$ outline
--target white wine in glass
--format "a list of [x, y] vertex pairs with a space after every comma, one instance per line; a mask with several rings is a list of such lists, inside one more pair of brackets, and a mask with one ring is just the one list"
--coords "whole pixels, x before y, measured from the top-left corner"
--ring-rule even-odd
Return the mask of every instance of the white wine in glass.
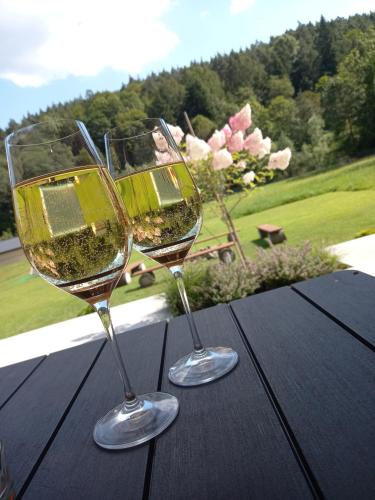
[[173, 396], [159, 392], [136, 396], [131, 387], [110, 318], [109, 299], [129, 259], [132, 239], [130, 222], [113, 182], [83, 123], [72, 120], [59, 120], [29, 126], [14, 132], [5, 139], [5, 143], [18, 233], [28, 260], [41, 277], [53, 285], [91, 304], [96, 310], [101, 320], [115, 357], [124, 392], [124, 401], [98, 421], [94, 429], [94, 438], [97, 444], [108, 449], [128, 448], [147, 441], [161, 432], [174, 420], [178, 411], [178, 400]]
[[200, 385], [215, 380], [232, 370], [238, 362], [238, 354], [230, 347], [203, 347], [190, 307], [183, 281], [182, 266], [185, 258], [199, 233], [202, 222], [202, 207], [198, 189], [163, 119], [148, 119], [140, 122], [139, 129], [134, 131], [134, 135], [126, 137], [123, 130], [117, 129], [108, 132], [105, 136], [107, 163], [119, 193], [127, 210], [132, 228], [134, 248], [143, 254], [164, 265], [170, 270], [176, 280], [188, 321], [193, 341], [194, 350], [175, 363], [169, 370], [169, 379], [177, 385], [186, 386]]
[[120, 207], [114, 208], [118, 202], [103, 177], [101, 167], [93, 165], [69, 169], [18, 183], [13, 190], [14, 202], [18, 232], [26, 255], [31, 264], [45, 280], [62, 289], [93, 304], [101, 300], [109, 299], [115, 281], [121, 273], [129, 254], [129, 238], [124, 229], [123, 218], [118, 216]]
[[202, 220], [201, 211], [201, 201], [192, 179], [184, 162], [180, 162], [156, 167], [116, 179], [116, 185], [120, 194], [126, 205], [131, 222], [133, 233], [133, 240], [137, 250], [161, 264], [168, 266], [181, 264], [189, 251], [200, 229]]

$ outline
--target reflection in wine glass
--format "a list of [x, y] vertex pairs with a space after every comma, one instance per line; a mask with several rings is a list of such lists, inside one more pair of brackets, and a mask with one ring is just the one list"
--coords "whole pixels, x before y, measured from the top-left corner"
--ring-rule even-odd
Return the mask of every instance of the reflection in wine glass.
[[28, 260], [40, 276], [55, 286], [91, 304], [96, 310], [101, 320], [114, 354], [124, 390], [124, 401], [95, 424], [94, 439], [101, 446], [107, 448], [125, 448], [145, 442], [161, 432], [174, 420], [178, 411], [178, 403], [176, 398], [168, 394], [154, 393], [136, 397], [129, 382], [110, 317], [109, 302], [110, 296], [128, 261], [131, 248], [131, 227], [121, 200], [83, 123], [72, 120], [61, 120], [53, 122], [46, 122], [21, 129], [8, 136], [5, 141], [18, 233]]
[[134, 248], [168, 268], [176, 280], [189, 324], [195, 350], [175, 363], [169, 370], [169, 379], [177, 385], [190, 386], [202, 384], [217, 379], [232, 370], [238, 361], [238, 354], [229, 347], [203, 347], [191, 312], [182, 277], [182, 265], [201, 228], [202, 220], [202, 207], [198, 190], [190, 173], [163, 119], [148, 119], [143, 121], [131, 137], [125, 137], [122, 129], [111, 130], [105, 136], [107, 163], [128, 213], [132, 227]]

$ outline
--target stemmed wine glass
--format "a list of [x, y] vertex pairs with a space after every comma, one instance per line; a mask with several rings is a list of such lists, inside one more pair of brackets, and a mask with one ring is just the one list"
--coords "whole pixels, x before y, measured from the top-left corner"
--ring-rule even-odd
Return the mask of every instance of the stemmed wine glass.
[[192, 386], [207, 383], [220, 377], [232, 370], [238, 361], [238, 354], [229, 347], [203, 347], [189, 304], [183, 281], [182, 266], [185, 259], [200, 230], [202, 222], [202, 207], [198, 190], [166, 123], [160, 118], [142, 120], [135, 126], [132, 136], [125, 137], [125, 131], [120, 128], [109, 131], [105, 136], [107, 164], [129, 215], [132, 226], [134, 248], [140, 252], [168, 268], [176, 280], [191, 331], [194, 350], [176, 362], [169, 370], [169, 380], [177, 385]]
[[98, 445], [108, 449], [127, 448], [145, 442], [160, 433], [174, 420], [178, 411], [178, 400], [173, 396], [160, 392], [136, 396], [129, 382], [110, 317], [109, 302], [110, 296], [128, 261], [131, 249], [131, 227], [120, 198], [95, 146], [82, 122], [73, 120], [58, 120], [28, 126], [12, 133], [5, 140], [5, 144], [18, 233], [26, 256], [39, 275], [54, 286], [86, 301], [94, 307], [100, 318], [114, 354], [124, 389], [124, 402], [117, 406], [96, 423], [94, 430], [94, 439]]

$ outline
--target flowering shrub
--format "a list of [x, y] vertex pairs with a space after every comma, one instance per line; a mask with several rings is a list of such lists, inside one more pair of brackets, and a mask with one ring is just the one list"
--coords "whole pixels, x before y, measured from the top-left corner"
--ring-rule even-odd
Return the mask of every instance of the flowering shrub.
[[260, 286], [259, 291], [263, 291], [287, 285], [333, 272], [341, 267], [336, 256], [323, 249], [318, 249], [313, 247], [309, 241], [303, 244], [295, 247], [285, 245], [274, 247], [270, 250], [259, 249], [256, 258], [251, 264], [254, 274], [258, 277]]
[[[241, 189], [252, 189], [256, 184], [265, 182], [273, 178], [274, 170], [284, 170], [288, 167], [292, 153], [289, 148], [271, 154], [271, 141], [269, 137], [264, 138], [260, 128], [255, 128], [251, 133], [246, 134], [252, 124], [250, 104], [246, 104], [241, 110], [229, 119], [229, 123], [220, 130], [216, 130], [207, 142], [197, 137], [187, 134], [185, 141], [186, 159], [190, 165], [198, 185], [202, 191], [205, 198], [212, 198], [215, 193], [223, 193]], [[181, 144], [183, 133], [180, 128], [169, 125], [169, 129], [177, 144]]]
[[[263, 291], [287, 285], [303, 280], [330, 273], [342, 267], [338, 262], [337, 257], [322, 249], [315, 249], [307, 242], [299, 246], [293, 247], [284, 245], [265, 250], [259, 250], [254, 260], [247, 260], [245, 266], [237, 260], [231, 264], [217, 263], [210, 265], [202, 263], [191, 263], [185, 265], [185, 283], [192, 309], [196, 310], [223, 302], [227, 302]], [[166, 295], [169, 306], [174, 314], [180, 314], [184, 313], [176, 285], [172, 277], [167, 286]]]

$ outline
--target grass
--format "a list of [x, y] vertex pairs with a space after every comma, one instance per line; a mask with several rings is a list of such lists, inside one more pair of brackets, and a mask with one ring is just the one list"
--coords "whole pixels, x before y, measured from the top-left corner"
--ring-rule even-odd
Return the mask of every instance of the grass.
[[[290, 245], [309, 240], [317, 244], [328, 245], [354, 238], [355, 234], [366, 228], [374, 226], [375, 202], [375, 156], [337, 169], [303, 178], [285, 180], [262, 187], [243, 200], [234, 210], [235, 224], [239, 229], [245, 252], [250, 256], [254, 256], [257, 248], [264, 243], [258, 239], [256, 226], [262, 223], [269, 223], [283, 226]], [[0, 312], [0, 338], [9, 336], [77, 316], [86, 307], [83, 302], [49, 285], [37, 276], [29, 276], [29, 263], [24, 259], [16, 263], [0, 266], [0, 300], [3, 306]], [[145, 289], [140, 289], [137, 278], [130, 285], [117, 288], [112, 295], [112, 306], [128, 302], [162, 292], [168, 275], [164, 269], [157, 272], [157, 280], [153, 286]], [[205, 224], [201, 237], [225, 231], [225, 227], [212, 203], [205, 206]], [[228, 202], [229, 206], [235, 202], [239, 195], [232, 195]], [[144, 259], [134, 252], [131, 261]]]
[[[251, 195], [235, 208], [232, 215], [236, 218], [294, 202], [331, 192], [350, 192], [375, 189], [375, 158], [371, 157], [360, 161], [332, 170], [323, 173], [315, 174], [301, 178], [292, 178], [273, 183], [256, 189]], [[239, 195], [233, 195], [228, 202], [229, 207], [235, 203]]]
[[[0, 339], [23, 332], [75, 317], [86, 308], [85, 303], [78, 299], [52, 286], [36, 275], [28, 275], [30, 267], [25, 258], [16, 263], [1, 267], [0, 276], [0, 296], [3, 306], [0, 312]], [[141, 289], [135, 279], [130, 285], [117, 288], [112, 295], [111, 305], [117, 305], [139, 299], [149, 295], [163, 292], [165, 278], [167, 277], [167, 271], [162, 270], [159, 274], [155, 285], [147, 289]], [[135, 254], [131, 257], [135, 260], [140, 260]]]

